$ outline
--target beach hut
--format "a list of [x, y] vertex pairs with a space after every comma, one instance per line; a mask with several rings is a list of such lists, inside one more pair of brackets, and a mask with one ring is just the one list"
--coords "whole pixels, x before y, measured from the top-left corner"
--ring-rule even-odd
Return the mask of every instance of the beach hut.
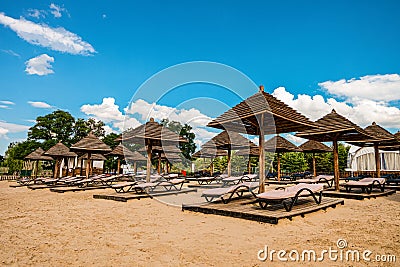
[[343, 116], [339, 114], [333, 109], [331, 112], [314, 122], [318, 128], [311, 129], [296, 133], [296, 136], [308, 139], [322, 142], [326, 142], [330, 141], [333, 142], [333, 158], [334, 168], [335, 190], [339, 191], [339, 170], [338, 147], [338, 141], [346, 141], [344, 142], [366, 140], [375, 139], [371, 135], [355, 124]]
[[158, 123], [154, 121], [154, 118], [150, 118], [150, 120], [144, 124], [134, 129], [124, 132], [117, 140], [124, 142], [130, 143], [143, 144], [146, 146], [147, 158], [147, 162], [146, 181], [150, 183], [151, 166], [152, 152], [153, 146], [159, 146], [175, 144], [176, 145], [181, 142], [188, 142], [186, 139], [173, 132], [167, 128]]
[[238, 133], [234, 132], [223, 131], [204, 144], [202, 147], [204, 148], [219, 149], [226, 150], [227, 152], [228, 165], [227, 168], [227, 175], [231, 177], [231, 160], [232, 150], [245, 149], [249, 151], [251, 147], [257, 147], [252, 142]]
[[40, 147], [38, 148], [25, 157], [25, 160], [30, 160], [35, 161], [34, 170], [34, 176], [36, 180], [38, 173], [38, 165], [39, 161], [50, 161], [54, 160], [52, 157], [44, 155], [45, 151], [41, 148]]
[[92, 154], [105, 154], [112, 151], [110, 147], [104, 143], [97, 137], [92, 133], [94, 132], [90, 132], [86, 137], [82, 138], [82, 139], [71, 146], [71, 150], [80, 152], [87, 153], [86, 174], [86, 178], [88, 178], [91, 167], [91, 158]]
[[210, 158], [210, 175], [212, 176], [214, 172], [214, 166], [213, 162], [216, 157], [223, 156], [227, 156], [227, 151], [222, 149], [220, 149], [214, 148], [216, 149], [210, 148], [203, 148], [193, 154], [192, 157], [193, 158], [204, 158], [202, 159]]
[[313, 161], [312, 160], [313, 166], [313, 176], [316, 177], [316, 161], [315, 154], [317, 153], [321, 153], [332, 152], [332, 149], [324, 144], [320, 142], [313, 140], [309, 140], [307, 141], [298, 147], [305, 153], [312, 153]]
[[264, 92], [264, 86], [260, 86], [260, 90], [256, 93], [210, 122], [207, 126], [247, 134], [259, 136], [259, 171], [260, 185], [259, 192], [265, 192], [265, 160], [264, 143], [266, 134], [275, 134], [301, 131], [315, 127], [313, 122], [270, 94]]
[[132, 160], [134, 163], [134, 171], [136, 175], [137, 169], [137, 161], [146, 161], [146, 158], [142, 155], [136, 151], [132, 151], [127, 148], [122, 144], [120, 144], [117, 146], [109, 153], [106, 155], [116, 156], [118, 157], [117, 168], [117, 172], [119, 175], [120, 171], [121, 160], [125, 158], [126, 159]]
[[301, 149], [286, 139], [281, 136], [277, 135], [265, 142], [264, 150], [273, 153], [277, 153], [277, 180], [280, 181], [281, 179], [281, 169], [280, 171], [281, 155], [282, 153], [291, 152], [301, 152]]
[[56, 160], [56, 162], [54, 172], [54, 178], [58, 178], [61, 174], [61, 172], [59, 176], [59, 171], [61, 164], [63, 158], [74, 157], [78, 156], [77, 155], [77, 154], [73, 152], [66, 146], [60, 141], [59, 142], [44, 153], [44, 155], [50, 156]]
[[374, 149], [375, 161], [375, 165], [376, 177], [380, 177], [381, 165], [379, 149], [381, 147], [395, 146], [400, 144], [399, 140], [397, 140], [396, 136], [392, 134], [382, 127], [374, 122], [363, 130], [373, 137], [373, 139], [369, 139], [356, 141], [350, 141], [347, 143], [361, 147], [373, 147]]

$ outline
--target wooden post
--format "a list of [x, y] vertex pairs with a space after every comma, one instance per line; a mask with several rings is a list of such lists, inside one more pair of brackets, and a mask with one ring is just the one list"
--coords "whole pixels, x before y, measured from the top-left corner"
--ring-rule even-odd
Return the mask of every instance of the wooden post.
[[83, 157], [81, 158], [80, 169], [80, 176], [84, 175], [83, 174]]
[[161, 152], [159, 152], [158, 155], [158, 174], [161, 174]]
[[380, 170], [381, 169], [380, 162], [380, 155], [378, 146], [375, 142], [374, 144], [375, 161], [376, 165], [376, 177], [379, 178], [381, 177]]
[[210, 175], [213, 176], [214, 168], [213, 161], [213, 157], [209, 158], [211, 159], [210, 164]]
[[228, 170], [227, 169], [228, 173], [228, 177], [232, 176], [231, 175], [231, 147], [229, 147], [228, 150], [228, 164], [227, 168]]
[[147, 163], [146, 178], [146, 182], [150, 182], [151, 166], [152, 150], [152, 146], [150, 142], [149, 143], [147, 146]]
[[277, 153], [277, 180], [280, 181], [281, 179], [281, 175], [280, 160], [281, 159], [280, 155], [281, 157], [280, 153]]
[[339, 167], [338, 150], [338, 143], [336, 135], [333, 139], [333, 150], [334, 176], [335, 186], [335, 190], [338, 191], [340, 190], [339, 185], [339, 178], [340, 180], [339, 173]]
[[259, 124], [259, 151], [260, 149], [259, 158], [259, 193], [261, 193], [265, 192], [265, 157], [264, 144], [265, 140], [264, 131], [264, 114], [261, 114]]
[[137, 163], [138, 162], [134, 161], [134, 174], [137, 175]]
[[86, 169], [86, 176], [87, 180], [89, 178], [90, 168], [90, 160], [91, 154], [92, 153], [88, 152], [87, 160]]
[[313, 161], [313, 176], [316, 177], [317, 176], [316, 173], [316, 162], [315, 153], [312, 153]]
[[120, 157], [118, 157], [117, 164], [117, 175], [121, 174], [120, 173], [120, 163], [121, 165]]

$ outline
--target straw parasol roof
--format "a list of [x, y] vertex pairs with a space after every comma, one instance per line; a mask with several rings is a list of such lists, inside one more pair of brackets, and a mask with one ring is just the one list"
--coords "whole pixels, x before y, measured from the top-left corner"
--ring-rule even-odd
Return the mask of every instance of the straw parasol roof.
[[89, 151], [93, 153], [103, 153], [110, 152], [112, 151], [110, 147], [104, 143], [97, 137], [91, 132], [85, 137], [83, 138], [82, 139], [71, 146], [71, 150], [80, 151], [84, 151], [88, 152]]
[[65, 146], [61, 141], [59, 142], [44, 153], [44, 155], [48, 155], [54, 157], [76, 157], [77, 155], [77, 154], [73, 152], [66, 146]]
[[186, 139], [173, 132], [167, 128], [158, 123], [154, 121], [154, 118], [150, 118], [150, 120], [144, 124], [132, 130], [126, 132], [116, 140], [127, 142], [132, 142], [138, 144], [142, 144], [146, 145], [147, 153], [147, 162], [146, 181], [149, 182], [150, 180], [151, 163], [152, 153], [152, 146], [163, 146], [163, 144], [169, 143], [188, 142]]
[[[313, 127], [313, 123], [307, 118], [270, 94], [263, 91], [263, 87], [261, 86], [260, 91], [248, 98], [210, 122], [207, 126], [222, 129], [228, 129], [233, 131], [255, 135], [259, 135], [259, 118], [256, 117], [261, 114], [269, 114], [270, 116], [265, 116], [264, 134], [268, 134], [292, 132], [303, 130]], [[271, 120], [271, 115], [274, 121]]]
[[[90, 159], [94, 161], [96, 160], [97, 161], [102, 161], [107, 160], [107, 158], [101, 154], [91, 154]], [[88, 153], [86, 153], [84, 154], [77, 159], [81, 160], [84, 159], [88, 159]]]
[[207, 148], [203, 148], [193, 154], [192, 157], [195, 158], [213, 158], [221, 156], [225, 156], [227, 155], [227, 151], [226, 150], [218, 149]]
[[265, 161], [264, 146], [265, 134], [270, 134], [292, 132], [306, 130], [316, 126], [306, 117], [273, 96], [263, 91], [265, 86], [260, 86], [260, 91], [248, 98], [210, 122], [208, 126], [221, 129], [228, 129], [237, 132], [245, 133], [259, 136], [259, 145], [260, 149], [259, 158], [259, 181], [260, 185], [259, 192], [261, 193], [265, 191]]
[[45, 151], [41, 148], [40, 147], [38, 148], [25, 157], [25, 159], [29, 160], [33, 160], [40, 161], [38, 160], [48, 161], [52, 161], [53, 159], [52, 157], [44, 155]]
[[339, 192], [339, 170], [338, 147], [338, 141], [349, 141], [370, 140], [374, 138], [370, 133], [368, 133], [358, 126], [343, 116], [339, 114], [333, 109], [330, 113], [317, 120], [315, 124], [318, 128], [303, 131], [296, 134], [296, 136], [322, 142], [333, 141], [334, 174], [335, 180], [335, 189]]
[[318, 141], [313, 140], [309, 140], [307, 141], [298, 147], [304, 152], [313, 153], [317, 153], [332, 152], [332, 149], [324, 144]]
[[146, 161], [146, 158], [142, 155], [136, 151], [132, 151], [130, 150], [122, 144], [120, 144], [114, 148], [108, 155], [123, 157], [133, 160], [144, 161]]
[[277, 135], [265, 142], [265, 151], [278, 153], [293, 152], [301, 152], [302, 150], [292, 143], [286, 139], [281, 136]]
[[324, 144], [318, 141], [313, 140], [309, 140], [307, 141], [298, 147], [304, 151], [302, 152], [308, 153], [312, 153], [313, 159], [313, 176], [316, 177], [316, 162], [315, 153], [321, 153], [328, 152], [332, 152], [332, 149]]

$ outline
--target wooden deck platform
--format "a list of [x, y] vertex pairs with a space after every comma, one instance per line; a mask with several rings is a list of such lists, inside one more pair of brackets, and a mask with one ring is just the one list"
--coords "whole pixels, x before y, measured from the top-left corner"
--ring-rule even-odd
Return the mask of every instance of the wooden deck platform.
[[65, 187], [65, 185], [53, 185], [37, 184], [31, 184], [33, 185], [29, 185], [26, 187], [32, 190], [45, 189], [50, 189], [60, 187]]
[[204, 213], [207, 214], [213, 214], [233, 217], [262, 222], [274, 224], [277, 224], [280, 219], [286, 218], [290, 220], [296, 216], [304, 217], [306, 213], [311, 213], [320, 210], [325, 210], [329, 207], [335, 208], [339, 204], [344, 205], [344, 200], [329, 198], [322, 198], [322, 202], [318, 205], [311, 199], [299, 199], [297, 203], [289, 213], [284, 208], [282, 204], [273, 205], [264, 210], [260, 208], [258, 204], [253, 200], [249, 201], [249, 199], [241, 199], [229, 202], [227, 205], [220, 202], [215, 202], [202, 205], [182, 205], [182, 210], [185, 211], [185, 210]]
[[128, 200], [135, 199], [139, 200], [142, 198], [150, 198], [163, 196], [172, 195], [182, 194], [184, 193], [197, 192], [197, 189], [196, 189], [185, 188], [178, 191], [174, 190], [175, 191], [154, 192], [149, 194], [144, 193], [140, 194], [132, 192], [124, 193], [117, 193], [105, 194], [93, 195], [93, 198], [98, 199], [115, 200], [113, 201], [127, 202]]
[[363, 193], [361, 193], [361, 190], [353, 189], [352, 192], [340, 191], [329, 190], [323, 191], [323, 196], [325, 197], [340, 198], [353, 199], [360, 200], [374, 198], [378, 197], [387, 196], [395, 193], [397, 191], [393, 190], [386, 190], [383, 192], [377, 191], [373, 191], [369, 194]]
[[98, 186], [80, 187], [76, 187], [70, 186], [72, 187], [59, 187], [51, 188], [50, 191], [52, 192], [63, 193], [68, 192], [85, 191], [90, 190], [105, 189], [110, 188], [110, 187], [106, 185], [101, 185], [103, 186]]
[[295, 181], [284, 181], [280, 180], [282, 181], [272, 180], [266, 179], [265, 182], [266, 184], [281, 185], [289, 185], [294, 184], [297, 182]]
[[393, 190], [398, 191], [400, 191], [400, 185], [385, 185], [385, 189]]

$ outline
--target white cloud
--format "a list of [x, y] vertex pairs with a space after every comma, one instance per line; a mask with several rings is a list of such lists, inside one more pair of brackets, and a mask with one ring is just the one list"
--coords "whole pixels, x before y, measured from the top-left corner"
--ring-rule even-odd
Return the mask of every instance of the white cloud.
[[53, 108], [52, 106], [47, 103], [39, 101], [28, 101], [28, 102], [32, 107], [39, 108], [44, 108], [48, 109]]
[[30, 127], [28, 126], [11, 123], [6, 122], [4, 121], [0, 121], [0, 131], [2, 136], [3, 134], [3, 138], [7, 133], [15, 133], [27, 131]]
[[213, 119], [203, 114], [198, 110], [194, 108], [188, 109], [179, 109], [153, 103], [149, 103], [141, 99], [139, 99], [131, 104], [128, 108], [125, 108], [125, 114], [138, 114], [143, 121], [147, 121], [152, 117], [157, 120], [161, 120], [167, 118], [171, 121], [177, 121], [183, 124], [187, 123], [194, 127], [198, 127], [206, 125], [206, 124]]
[[53, 3], [51, 3], [49, 7], [50, 7], [50, 12], [55, 18], [59, 18], [62, 17], [62, 13], [66, 13], [69, 17], [69, 14], [67, 10], [63, 7], [61, 7]]
[[362, 127], [369, 125], [374, 121], [383, 127], [390, 128], [400, 128], [400, 109], [394, 106], [390, 106], [388, 102], [382, 101], [377, 101], [366, 99], [357, 99], [353, 98], [346, 101], [339, 101], [333, 98], [329, 98], [325, 100], [323, 96], [319, 95], [312, 96], [301, 94], [297, 96], [297, 98], [283, 87], [280, 87], [274, 90], [273, 95], [309, 118], [314, 121], [329, 113], [333, 108], [340, 114]]
[[102, 18], [105, 19], [107, 18], [107, 15], [106, 14], [102, 14]]
[[16, 32], [19, 37], [32, 44], [49, 48], [53, 50], [73, 54], [90, 55], [96, 52], [92, 45], [82, 40], [82, 38], [74, 33], [68, 31], [61, 27], [53, 28], [45, 24], [39, 24], [26, 20], [23, 18], [17, 19], [7, 16], [3, 13], [0, 13], [0, 23], [8, 27], [12, 30]]
[[0, 105], [0, 108], [6, 109], [10, 107], [6, 105]]
[[115, 104], [115, 99], [111, 97], [107, 97], [109, 98], [103, 98], [102, 103], [100, 104], [92, 104], [94, 105], [89, 104], [83, 105], [80, 110], [84, 113], [88, 115], [93, 115], [100, 120], [101, 120], [106, 123], [117, 120], [118, 121], [123, 121], [124, 117], [122, 113], [119, 109], [119, 106]]
[[6, 105], [15, 105], [15, 103], [11, 101], [3, 100], [1, 100], [0, 103]]
[[383, 75], [370, 75], [364, 76], [358, 79], [354, 78], [349, 80], [342, 79], [338, 81], [327, 81], [318, 84], [322, 88], [326, 90], [331, 94], [348, 99], [351, 101], [357, 101], [361, 99], [366, 99], [374, 101], [391, 101], [400, 99], [400, 74], [387, 74]]
[[29, 17], [33, 17], [37, 19], [41, 18], [45, 18], [46, 12], [44, 10], [32, 9], [28, 9], [28, 15]]
[[287, 139], [289, 141], [293, 143], [297, 146], [298, 146], [303, 143], [307, 141], [307, 139], [304, 139], [296, 136], [289, 133], [286, 134], [285, 133], [283, 137]]
[[17, 53], [10, 49], [6, 50], [2, 49], [1, 51], [12, 56], [14, 56], [20, 58], [21, 56]]
[[7, 133], [10, 131], [8, 129], [1, 127], [0, 128], [0, 138], [7, 138]]
[[55, 62], [54, 61], [54, 58], [45, 54], [43, 54], [36, 57], [32, 58], [27, 61], [26, 62], [26, 67], [25, 71], [30, 75], [36, 74], [37, 75], [42, 76], [54, 73], [51, 63]]

